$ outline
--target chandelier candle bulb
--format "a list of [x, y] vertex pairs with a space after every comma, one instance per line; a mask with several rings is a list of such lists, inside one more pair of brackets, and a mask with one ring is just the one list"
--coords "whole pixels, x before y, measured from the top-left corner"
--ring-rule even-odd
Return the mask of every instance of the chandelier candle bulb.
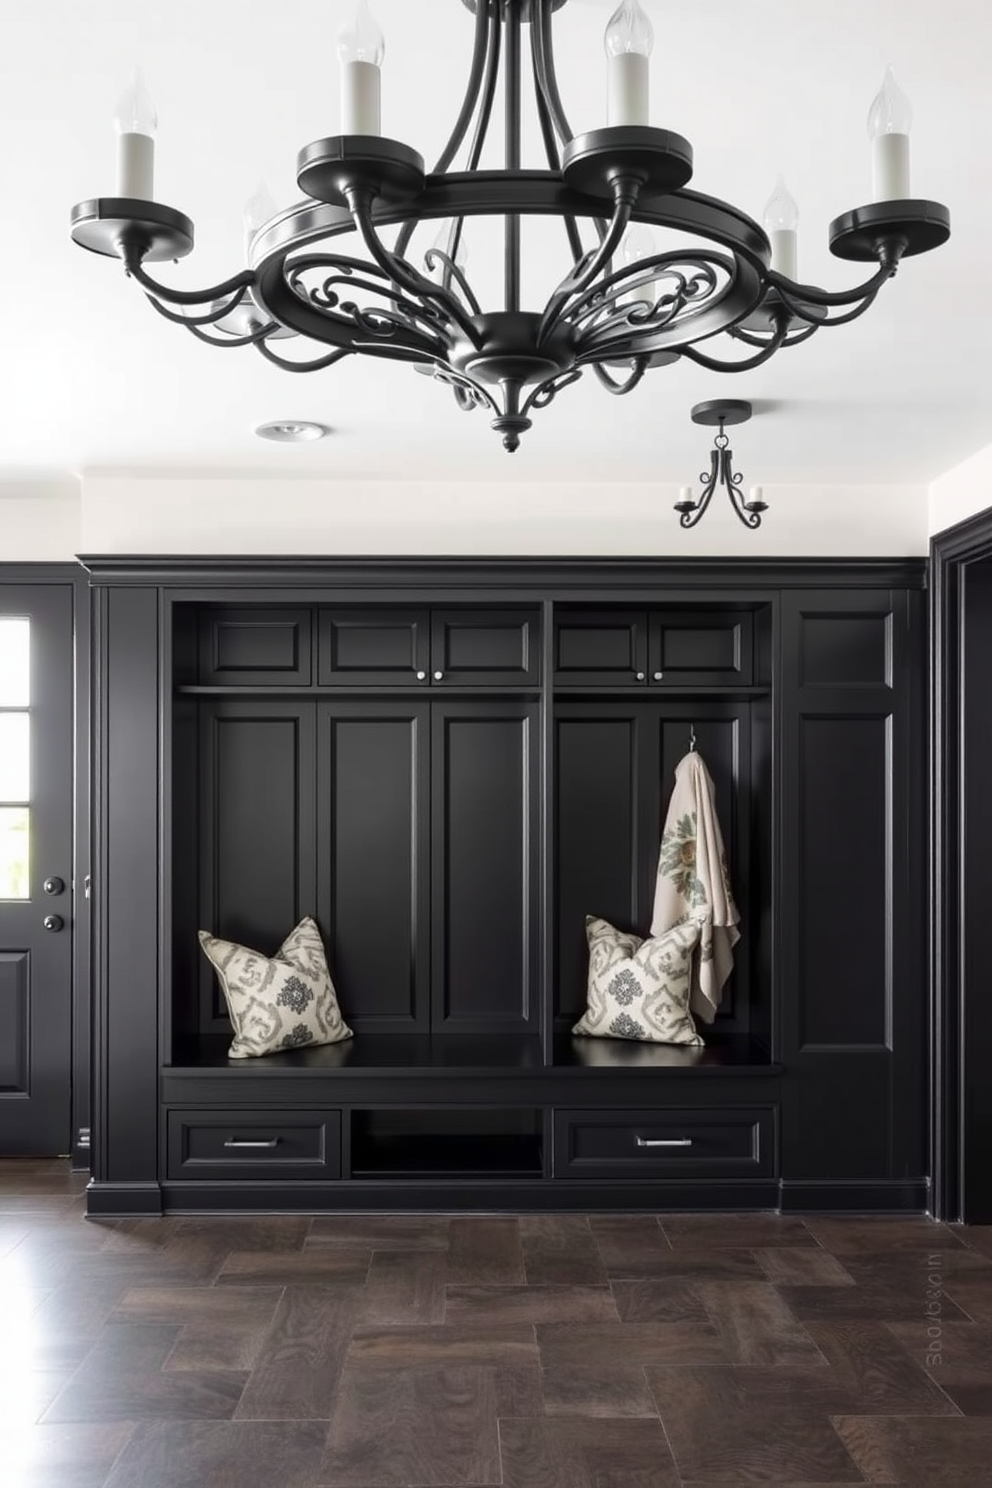
[[385, 51], [384, 37], [368, 7], [367, 0], [361, 0], [351, 29], [344, 30], [339, 34], [338, 49], [341, 66], [341, 131], [343, 135], [379, 136], [381, 132], [381, 67]]
[[144, 84], [140, 69], [135, 69], [132, 82], [121, 98], [114, 122], [118, 138], [117, 177], [117, 193], [119, 197], [145, 201], [154, 201], [154, 159], [157, 118], [155, 110]]
[[256, 190], [246, 202], [243, 213], [244, 255], [247, 263], [252, 241], [256, 233], [273, 217], [277, 214], [278, 208], [264, 181], [260, 179]]
[[763, 222], [768, 233], [772, 251], [770, 268], [795, 282], [797, 278], [798, 207], [786, 185], [783, 176], [779, 175], [775, 189], [765, 208]]
[[908, 99], [895, 82], [893, 70], [890, 65], [885, 72], [882, 87], [872, 103], [868, 117], [868, 131], [872, 147], [872, 195], [874, 202], [910, 199], [909, 135], [912, 125], [912, 109]]
[[651, 21], [637, 0], [623, 0], [608, 24], [604, 40], [608, 61], [608, 83], [607, 122], [609, 127], [626, 126], [645, 126], [649, 125], [650, 103], [649, 59], [653, 49], [654, 37]]

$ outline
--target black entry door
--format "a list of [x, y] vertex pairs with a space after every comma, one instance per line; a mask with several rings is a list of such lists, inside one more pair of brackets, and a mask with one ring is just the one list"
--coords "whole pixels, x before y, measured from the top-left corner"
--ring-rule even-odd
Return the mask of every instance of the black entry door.
[[70, 585], [0, 585], [0, 1155], [42, 1156], [68, 1153], [70, 1141], [70, 1061], [71, 1035], [73, 670], [72, 593]]

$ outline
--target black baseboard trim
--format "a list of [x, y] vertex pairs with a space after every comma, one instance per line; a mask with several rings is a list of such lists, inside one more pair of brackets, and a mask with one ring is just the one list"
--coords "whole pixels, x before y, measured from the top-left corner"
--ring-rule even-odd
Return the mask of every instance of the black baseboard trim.
[[778, 1206], [778, 1184], [773, 1181], [708, 1183], [584, 1183], [578, 1182], [487, 1184], [477, 1182], [421, 1183], [344, 1181], [333, 1183], [166, 1183], [161, 1186], [164, 1212], [174, 1214], [433, 1212], [529, 1213], [592, 1212], [707, 1212], [775, 1211]]
[[929, 1181], [924, 1178], [912, 1180], [807, 1181], [782, 1179], [780, 1208], [783, 1213], [808, 1212], [835, 1214], [880, 1213], [928, 1213], [930, 1205]]
[[91, 1180], [86, 1189], [87, 1206], [86, 1217], [101, 1218], [148, 1217], [161, 1217], [163, 1212], [162, 1191], [159, 1183], [108, 1183]]

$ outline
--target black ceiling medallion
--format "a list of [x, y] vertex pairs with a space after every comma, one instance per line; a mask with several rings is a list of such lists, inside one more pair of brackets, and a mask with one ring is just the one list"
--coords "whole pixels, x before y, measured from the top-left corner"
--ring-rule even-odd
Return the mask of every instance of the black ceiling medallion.
[[750, 421], [753, 406], [745, 400], [718, 399], [696, 404], [691, 411], [692, 422], [707, 427], [719, 427], [711, 454], [711, 468], [699, 476], [703, 489], [698, 500], [694, 500], [691, 488], [683, 487], [674, 509], [680, 513], [680, 526], [685, 529], [695, 527], [705, 514], [718, 484], [727, 492], [733, 511], [744, 525], [752, 530], [761, 526], [762, 513], [768, 509], [760, 486], [751, 487], [746, 501], [742, 492], [743, 475], [734, 473], [732, 465], [733, 454], [724, 427]]
[[[159, 312], [215, 346], [250, 346], [287, 371], [316, 371], [352, 353], [408, 361], [451, 387], [461, 409], [485, 408], [506, 449], [515, 450], [534, 413], [590, 368], [612, 394], [629, 393], [648, 370], [684, 358], [716, 371], [748, 371], [828, 325], [844, 324], [867, 309], [904, 258], [938, 247], [950, 234], [946, 207], [909, 196], [909, 107], [889, 74], [870, 114], [875, 201], [836, 218], [829, 230], [831, 251], [841, 258], [876, 266], [856, 289], [834, 293], [796, 281], [796, 206], [781, 184], [767, 207], [764, 228], [735, 206], [687, 189], [693, 170], [693, 148], [683, 136], [648, 124], [648, 61], [654, 34], [638, 0], [623, 0], [607, 27], [608, 124], [576, 137], [564, 112], [554, 63], [552, 18], [566, 0], [467, 0], [451, 6], [453, 25], [466, 7], [474, 13], [475, 38], [465, 94], [451, 137], [429, 175], [415, 149], [379, 135], [381, 35], [362, 0], [357, 21], [338, 43], [342, 64], [342, 133], [307, 145], [299, 154], [297, 180], [307, 199], [280, 213], [265, 196], [249, 203], [247, 269], [198, 293], [171, 289], [148, 274], [149, 265], [190, 253], [194, 224], [182, 213], [153, 201], [154, 112], [139, 84], [125, 98], [118, 119], [120, 166], [117, 196], [80, 202], [72, 211], [72, 238], [84, 248], [120, 259]], [[567, 249], [559, 282], [535, 309], [522, 308], [521, 234], [526, 218], [558, 217]], [[504, 288], [500, 307], [484, 309], [465, 270], [463, 246], [474, 218], [502, 218]], [[521, 166], [524, 70], [548, 165], [543, 170]], [[501, 73], [505, 106], [505, 169], [480, 169]], [[751, 353], [723, 361], [698, 347], [723, 332]], [[275, 340], [294, 336], [321, 349], [315, 358], [297, 360], [273, 350]], [[412, 253], [411, 238], [423, 223], [427, 245]], [[450, 168], [467, 140], [465, 170]], [[658, 244], [661, 229], [674, 235], [667, 251]]]

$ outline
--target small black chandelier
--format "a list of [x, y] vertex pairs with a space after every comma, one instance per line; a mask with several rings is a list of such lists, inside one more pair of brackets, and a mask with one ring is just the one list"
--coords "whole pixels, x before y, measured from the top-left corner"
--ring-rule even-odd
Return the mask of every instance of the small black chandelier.
[[718, 484], [727, 492], [733, 512], [745, 526], [752, 530], [760, 527], [763, 513], [768, 509], [761, 486], [751, 487], [745, 500], [743, 490], [743, 475], [733, 471], [733, 454], [724, 427], [749, 421], [753, 412], [751, 403], [745, 400], [719, 399], [696, 404], [691, 411], [692, 421], [698, 425], [718, 428], [711, 454], [711, 470], [702, 472], [699, 478], [703, 486], [699, 499], [694, 499], [691, 487], [682, 487], [674, 508], [680, 515], [680, 526], [684, 529], [692, 528], [703, 518]]
[[[291, 372], [320, 370], [351, 354], [406, 361], [451, 387], [461, 410], [486, 409], [507, 450], [515, 451], [534, 414], [590, 368], [609, 393], [622, 396], [636, 387], [647, 370], [686, 359], [714, 371], [746, 372], [827, 327], [846, 323], [865, 311], [903, 259], [941, 246], [950, 234], [947, 207], [909, 195], [908, 138], [912, 112], [889, 72], [869, 113], [875, 199], [834, 219], [828, 233], [834, 256], [876, 267], [859, 287], [836, 293], [796, 281], [796, 207], [781, 181], [765, 212], [765, 229], [734, 205], [687, 189], [693, 173], [693, 148], [683, 136], [648, 124], [648, 61], [653, 42], [652, 24], [637, 0], [623, 0], [607, 26], [607, 126], [574, 136], [563, 107], [554, 61], [553, 16], [567, 0], [461, 0], [474, 17], [474, 44], [465, 93], [452, 133], [430, 174], [415, 149], [379, 134], [379, 94], [383, 39], [363, 0], [356, 22], [340, 39], [343, 108], [340, 135], [313, 141], [298, 154], [297, 181], [306, 199], [280, 213], [263, 197], [248, 205], [247, 269], [198, 293], [173, 289], [151, 277], [147, 266], [191, 253], [194, 235], [191, 219], [153, 199], [155, 115], [140, 82], [126, 95], [116, 122], [120, 138], [118, 195], [81, 202], [71, 212], [72, 237], [88, 250], [119, 259], [159, 312], [214, 346], [254, 346], [266, 359]], [[559, 218], [568, 250], [563, 274], [539, 309], [521, 307], [521, 229], [527, 218]], [[486, 215], [503, 218], [504, 289], [501, 308], [484, 309], [468, 279], [461, 250], [467, 222]], [[521, 157], [526, 32], [535, 111], [547, 168], [523, 167]], [[505, 169], [480, 169], [502, 72], [505, 120]], [[721, 360], [698, 348], [722, 333], [746, 350], [738, 359]], [[299, 360], [276, 351], [273, 343], [296, 336], [320, 354]], [[441, 234], [417, 254], [409, 250], [418, 226], [442, 223]], [[674, 233], [678, 246], [659, 251], [657, 232]], [[467, 140], [465, 170], [450, 169]]]

